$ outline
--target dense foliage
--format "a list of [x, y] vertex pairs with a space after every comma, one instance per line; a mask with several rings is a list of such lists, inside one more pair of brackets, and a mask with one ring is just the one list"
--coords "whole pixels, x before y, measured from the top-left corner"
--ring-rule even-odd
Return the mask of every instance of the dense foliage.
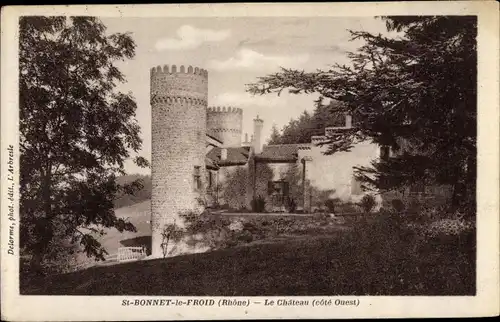
[[334, 112], [335, 108], [332, 106], [337, 106], [341, 103], [336, 101], [326, 105], [318, 105], [312, 113], [305, 111], [296, 119], [293, 119], [280, 130], [274, 125], [272, 128], [272, 132], [268, 144], [282, 144], [305, 143], [311, 143], [311, 136], [325, 134], [325, 128], [331, 126], [343, 126], [345, 121], [344, 116]]
[[250, 85], [248, 90], [255, 94], [279, 93], [286, 88], [292, 93], [320, 93], [319, 106], [329, 99], [343, 102], [338, 105], [330, 105], [332, 113], [352, 113], [355, 128], [330, 137], [328, 153], [350, 149], [353, 143], [360, 140], [370, 140], [378, 144], [391, 147], [397, 154], [391, 158], [374, 162], [371, 167], [357, 168], [357, 176], [365, 182], [365, 186], [383, 190], [395, 189], [417, 183], [424, 184], [447, 184], [453, 187], [452, 204], [456, 206], [468, 206], [475, 208], [476, 146], [476, 95], [477, 77], [476, 73], [477, 55], [476, 49], [477, 19], [471, 16], [442, 16], [394, 17], [382, 17], [386, 23], [388, 31], [398, 32], [400, 36], [392, 37], [357, 31], [350, 31], [352, 38], [363, 40], [363, 45], [355, 52], [349, 53], [351, 65], [335, 65], [330, 69], [311, 72], [287, 69], [275, 74], [261, 77], [257, 83]]
[[[20, 181], [21, 244], [23, 257], [30, 258], [31, 264], [39, 269], [45, 260], [53, 260], [57, 257], [82, 249], [88, 256], [102, 258], [106, 252], [94, 236], [102, 231], [102, 227], [114, 227], [120, 231], [136, 229], [132, 224], [115, 216], [113, 204], [114, 196], [119, 193], [129, 194], [142, 187], [137, 180], [123, 187], [116, 183], [116, 176], [124, 174], [124, 161], [141, 149], [140, 128], [135, 118], [136, 106], [133, 96], [116, 91], [117, 84], [124, 81], [124, 75], [113, 65], [117, 61], [130, 59], [134, 56], [135, 44], [130, 35], [119, 33], [106, 35], [105, 26], [95, 17], [53, 17], [27, 16], [20, 19], [19, 55], [20, 155], [21, 168]], [[143, 157], [135, 157], [136, 164], [143, 167], [149, 165]]]

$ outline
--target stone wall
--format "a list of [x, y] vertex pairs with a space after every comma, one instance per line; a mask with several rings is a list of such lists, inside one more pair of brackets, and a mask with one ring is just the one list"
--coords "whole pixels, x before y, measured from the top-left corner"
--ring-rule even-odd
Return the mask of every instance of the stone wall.
[[[205, 168], [206, 114], [208, 89], [208, 72], [202, 69], [182, 66], [178, 69], [174, 64], [170, 69], [168, 66], [151, 68], [151, 76], [152, 138], [152, 254], [155, 258], [163, 255], [161, 247], [162, 239], [161, 233], [164, 226], [173, 223], [180, 224], [179, 213], [199, 208], [197, 198], [204, 195], [203, 187], [206, 179]], [[199, 172], [201, 188], [196, 187], [195, 178], [195, 167]]]
[[207, 132], [223, 142], [223, 147], [241, 147], [242, 125], [242, 116], [243, 112], [241, 108], [227, 107], [211, 107], [207, 109]]

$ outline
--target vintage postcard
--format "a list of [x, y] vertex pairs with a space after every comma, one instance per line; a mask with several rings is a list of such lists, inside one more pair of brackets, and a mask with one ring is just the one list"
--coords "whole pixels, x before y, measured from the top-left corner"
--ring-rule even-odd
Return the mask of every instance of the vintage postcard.
[[1, 199], [2, 319], [13, 321], [70, 321], [307, 318], [386, 318], [495, 316], [499, 313], [499, 5], [492, 1], [436, 2], [304, 3], [54, 6], [2, 7], [1, 44]]

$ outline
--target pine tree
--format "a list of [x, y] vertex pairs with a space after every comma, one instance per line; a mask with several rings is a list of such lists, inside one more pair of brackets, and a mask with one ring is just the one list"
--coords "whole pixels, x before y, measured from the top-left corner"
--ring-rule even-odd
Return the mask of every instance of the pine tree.
[[270, 145], [275, 144], [280, 144], [281, 142], [280, 137], [281, 139], [281, 136], [276, 124], [273, 124], [271, 131], [271, 135], [268, 141], [269, 146]]

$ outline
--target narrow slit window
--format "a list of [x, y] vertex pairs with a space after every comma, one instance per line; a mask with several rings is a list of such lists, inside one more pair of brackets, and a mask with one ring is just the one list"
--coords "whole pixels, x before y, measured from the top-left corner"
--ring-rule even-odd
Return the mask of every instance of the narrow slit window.
[[194, 169], [194, 186], [195, 190], [200, 190], [201, 188], [201, 173], [200, 166], [195, 166]]

